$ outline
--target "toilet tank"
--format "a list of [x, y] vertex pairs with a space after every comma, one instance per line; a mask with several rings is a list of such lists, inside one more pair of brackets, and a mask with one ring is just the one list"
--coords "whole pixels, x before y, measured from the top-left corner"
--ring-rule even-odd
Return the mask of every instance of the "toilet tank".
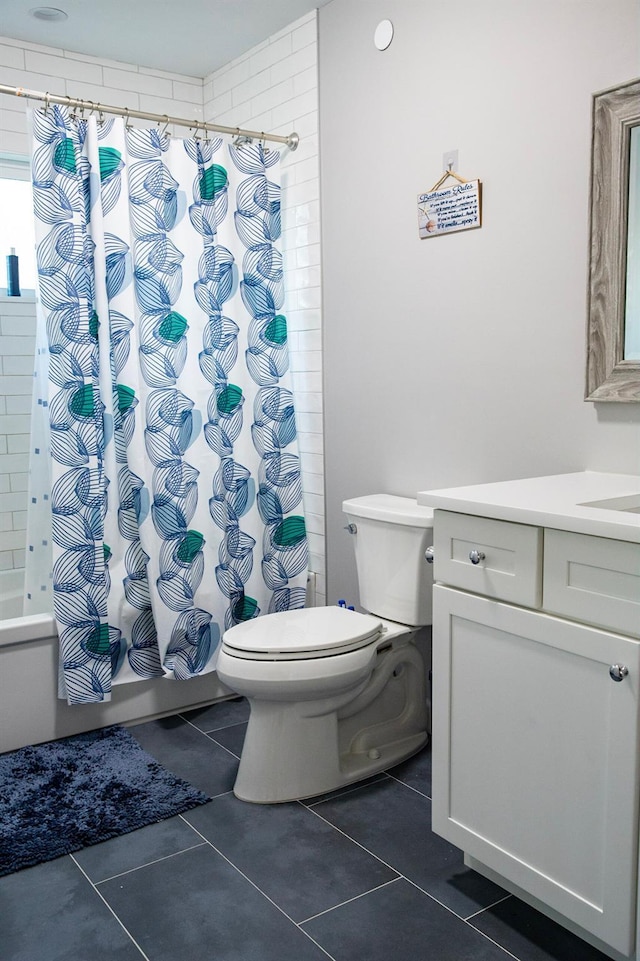
[[430, 624], [432, 616], [432, 591], [433, 579], [432, 566], [425, 561], [425, 549], [433, 544], [433, 509], [417, 504], [415, 499], [386, 494], [374, 494], [344, 501], [342, 506], [350, 524], [356, 526], [352, 539], [354, 544], [361, 606], [372, 614], [406, 625], [419, 626]]

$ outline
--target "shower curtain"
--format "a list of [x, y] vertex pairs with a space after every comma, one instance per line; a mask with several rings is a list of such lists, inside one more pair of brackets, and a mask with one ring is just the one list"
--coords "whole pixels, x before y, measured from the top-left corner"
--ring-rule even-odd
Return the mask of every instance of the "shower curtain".
[[214, 669], [221, 633], [233, 625], [261, 614], [304, 606], [307, 551], [293, 400], [288, 378], [288, 352], [280, 238], [279, 153], [256, 143], [237, 146], [225, 140], [173, 139], [154, 129], [133, 129], [119, 119], [75, 119], [65, 107], [34, 110], [32, 162], [39, 293], [49, 349], [48, 403], [52, 478], [50, 494], [54, 608], [60, 639], [63, 691], [70, 704], [108, 700], [112, 683], [159, 677], [186, 679]]

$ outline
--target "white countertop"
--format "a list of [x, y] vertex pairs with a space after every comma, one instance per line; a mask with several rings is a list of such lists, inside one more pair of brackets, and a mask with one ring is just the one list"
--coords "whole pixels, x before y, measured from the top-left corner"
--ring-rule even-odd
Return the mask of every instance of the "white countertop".
[[[455, 488], [418, 492], [417, 503], [435, 508], [576, 532], [640, 543], [640, 513], [612, 508], [616, 506], [640, 508], [640, 476], [586, 471], [576, 473], [555, 475]], [[628, 503], [623, 500], [608, 507], [584, 506], [590, 502], [616, 499], [629, 498]]]

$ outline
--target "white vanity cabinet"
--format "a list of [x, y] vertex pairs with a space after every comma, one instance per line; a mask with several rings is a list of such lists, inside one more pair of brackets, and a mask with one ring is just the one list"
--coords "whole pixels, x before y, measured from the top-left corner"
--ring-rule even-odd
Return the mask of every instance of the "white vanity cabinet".
[[[633, 526], [626, 540], [595, 536], [590, 525], [562, 531], [560, 518], [505, 510], [505, 521], [498, 506], [490, 507], [491, 516], [481, 516], [466, 494], [459, 506], [443, 491], [417, 497], [434, 508], [433, 683], [433, 830], [463, 850], [468, 863], [547, 913], [615, 958], [636, 958], [636, 937], [640, 756], [640, 549]], [[512, 516], [553, 521], [558, 527], [513, 521]]]

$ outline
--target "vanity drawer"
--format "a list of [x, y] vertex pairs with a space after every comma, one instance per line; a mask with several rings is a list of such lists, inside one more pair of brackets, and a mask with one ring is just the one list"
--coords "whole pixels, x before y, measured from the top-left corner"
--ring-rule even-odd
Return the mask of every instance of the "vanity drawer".
[[640, 637], [640, 544], [569, 532], [547, 529], [544, 534], [543, 604], [545, 610], [620, 633]]
[[[536, 527], [440, 510], [435, 510], [434, 517], [435, 579], [441, 583], [532, 608], [540, 608], [542, 589], [542, 530]], [[471, 559], [474, 551], [481, 555], [475, 565]]]

